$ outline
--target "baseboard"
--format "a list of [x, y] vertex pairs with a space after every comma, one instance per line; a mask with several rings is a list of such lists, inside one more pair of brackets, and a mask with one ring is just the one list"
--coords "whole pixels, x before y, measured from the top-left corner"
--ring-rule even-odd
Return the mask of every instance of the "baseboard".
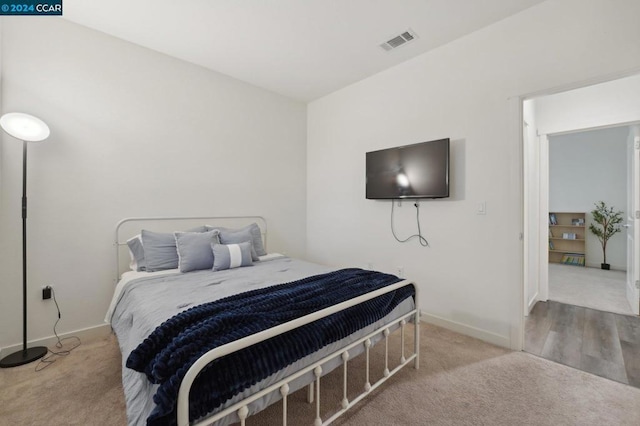
[[[58, 335], [61, 339], [66, 337], [75, 336], [79, 338], [85, 343], [103, 338], [107, 336], [111, 333], [111, 326], [108, 324], [104, 324], [96, 326], [81, 329], [65, 333]], [[57, 343], [57, 339], [54, 335], [49, 337], [28, 341], [27, 345], [28, 347], [41, 346], [51, 347]], [[23, 345], [21, 343], [9, 346], [0, 349], [0, 358], [17, 351], [21, 350]]]
[[[628, 266], [624, 265], [615, 265], [611, 264], [610, 267], [611, 270], [626, 272]], [[588, 263], [584, 266], [599, 269], [601, 269], [601, 264], [599, 263]]]
[[491, 332], [467, 325], [422, 312], [421, 315], [421, 320], [429, 324], [435, 325], [446, 329], [472, 337], [506, 348], [510, 348], [510, 338], [506, 336], [502, 336]]

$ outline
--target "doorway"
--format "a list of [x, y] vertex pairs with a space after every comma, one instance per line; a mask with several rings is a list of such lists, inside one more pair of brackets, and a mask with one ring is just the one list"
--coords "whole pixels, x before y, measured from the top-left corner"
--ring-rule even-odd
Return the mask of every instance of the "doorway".
[[[525, 317], [532, 309], [536, 302], [550, 300], [549, 283], [554, 282], [559, 268], [555, 264], [550, 278], [548, 265], [550, 260], [554, 263], [562, 262], [561, 252], [581, 251], [583, 259], [573, 256], [565, 263], [583, 262], [593, 273], [603, 259], [599, 240], [588, 230], [591, 219], [590, 211], [594, 209], [596, 201], [603, 201], [624, 212], [624, 225], [633, 225], [633, 207], [627, 205], [628, 193], [627, 158], [632, 158], [628, 147], [633, 144], [634, 136], [639, 134], [638, 125], [640, 121], [640, 100], [635, 94], [640, 92], [640, 74], [629, 77], [555, 94], [524, 100], [522, 109], [524, 124], [524, 221], [524, 271], [525, 275], [524, 304]], [[615, 258], [614, 272], [605, 277], [614, 279], [630, 303], [628, 310], [616, 308], [617, 312], [639, 314], [640, 298], [636, 289], [637, 269], [628, 267], [638, 256], [633, 254], [633, 232], [622, 227], [621, 235], [616, 235], [608, 242], [607, 256]], [[584, 227], [578, 231], [567, 228], [552, 229], [560, 235], [550, 236], [549, 213], [555, 210], [561, 212], [575, 212], [575, 218], [565, 216], [566, 220], [584, 220]], [[570, 243], [562, 237], [573, 238], [582, 237], [582, 247]], [[623, 276], [624, 285], [617, 275], [631, 268], [629, 277]], [[601, 143], [615, 139], [615, 148]], [[553, 243], [561, 246], [554, 254]], [[638, 199], [637, 186], [632, 191]], [[563, 268], [571, 272], [578, 270]], [[598, 296], [591, 299], [603, 299]]]
[[[640, 100], [632, 95], [640, 92], [640, 76], [636, 75], [579, 89], [523, 101], [524, 198], [524, 263], [525, 285], [524, 292], [525, 332], [524, 349], [528, 352], [618, 381], [640, 387], [640, 373], [635, 362], [640, 356], [640, 336], [628, 330], [640, 330], [640, 319], [637, 315], [640, 304], [637, 289], [629, 287], [637, 280], [637, 266], [631, 268], [629, 280], [626, 271], [638, 256], [635, 234], [624, 229], [617, 241], [616, 265], [611, 274], [597, 278], [602, 251], [597, 240], [589, 242], [588, 218], [591, 208], [583, 203], [578, 207], [571, 207], [579, 196], [590, 197], [581, 188], [591, 176], [576, 178], [575, 186], [553, 193], [554, 177], [565, 173], [565, 179], [573, 179], [567, 163], [576, 159], [581, 148], [572, 146], [565, 140], [585, 135], [578, 135], [587, 131], [609, 131], [629, 134], [617, 146], [617, 165], [618, 178], [617, 189], [624, 188], [624, 195], [608, 202], [625, 212], [625, 222], [637, 209], [627, 212], [627, 171], [628, 145], [634, 143], [636, 134], [640, 137]], [[585, 218], [581, 236], [587, 248], [582, 254], [586, 267], [562, 264], [555, 253], [551, 271], [549, 265], [550, 254], [549, 213], [555, 210], [568, 213], [569, 223]], [[564, 300], [548, 285], [563, 276], [571, 276], [576, 282], [567, 292], [569, 296], [586, 292], [586, 276], [601, 282], [606, 278], [615, 278], [624, 302], [630, 301], [628, 316], [606, 312], [607, 307], [595, 305], [595, 309], [576, 299]], [[569, 229], [560, 232], [560, 246], [563, 238], [576, 238], [580, 232]], [[638, 200], [636, 178], [630, 182], [636, 205]], [[555, 157], [558, 146], [566, 151], [564, 156]], [[635, 255], [624, 253], [629, 249], [637, 251]], [[595, 157], [602, 161], [603, 153]], [[563, 146], [552, 144], [565, 142]], [[603, 299], [595, 295], [591, 299]], [[560, 168], [553, 161], [558, 160]]]
[[[634, 312], [626, 293], [627, 271], [627, 240], [626, 231], [620, 223], [611, 227], [613, 234], [608, 239], [604, 253], [600, 239], [591, 231], [592, 224], [595, 231], [603, 229], [595, 221], [592, 213], [603, 202], [607, 210], [618, 214], [618, 220], [626, 222], [627, 199], [631, 197], [627, 189], [627, 140], [632, 128], [626, 125], [613, 126], [548, 135], [548, 153], [549, 175], [548, 196], [549, 202], [548, 227], [541, 232], [547, 232], [549, 248], [548, 279], [548, 300], [632, 316]], [[600, 269], [605, 259], [610, 270]]]

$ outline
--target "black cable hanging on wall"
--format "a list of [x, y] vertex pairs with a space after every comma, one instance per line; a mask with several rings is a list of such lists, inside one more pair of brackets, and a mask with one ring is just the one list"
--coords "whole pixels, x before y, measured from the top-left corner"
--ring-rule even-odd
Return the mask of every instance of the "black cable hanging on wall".
[[419, 203], [415, 201], [414, 205], [416, 209], [416, 218], [418, 233], [410, 236], [405, 239], [398, 238], [395, 232], [393, 224], [394, 222], [394, 208], [396, 200], [392, 200], [391, 205], [392, 205], [391, 212], [391, 230], [394, 237], [398, 242], [403, 243], [407, 242], [413, 238], [417, 238], [421, 246], [425, 247], [429, 247], [428, 241], [422, 236], [421, 231], [420, 221], [419, 214]]
[[[35, 369], [36, 372], [42, 371], [56, 361], [57, 357], [66, 356], [70, 355], [72, 351], [81, 345], [81, 339], [76, 336], [71, 336], [63, 338], [60, 338], [57, 332], [56, 328], [61, 318], [61, 313], [54, 290], [52, 287], [51, 290], [57, 311], [57, 319], [53, 327], [53, 331], [57, 341], [56, 345], [57, 350], [47, 349], [48, 354], [41, 358]], [[64, 348], [63, 342], [68, 340], [74, 340], [75, 344], [67, 349]]]

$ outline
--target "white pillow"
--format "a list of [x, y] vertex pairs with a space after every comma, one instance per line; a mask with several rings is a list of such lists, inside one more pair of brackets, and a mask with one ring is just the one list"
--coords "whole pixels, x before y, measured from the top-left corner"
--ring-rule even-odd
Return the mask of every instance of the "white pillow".
[[128, 246], [131, 259], [130, 264], [130, 269], [134, 271], [146, 271], [146, 264], [144, 254], [144, 250], [142, 242], [141, 235], [139, 234], [126, 241]]

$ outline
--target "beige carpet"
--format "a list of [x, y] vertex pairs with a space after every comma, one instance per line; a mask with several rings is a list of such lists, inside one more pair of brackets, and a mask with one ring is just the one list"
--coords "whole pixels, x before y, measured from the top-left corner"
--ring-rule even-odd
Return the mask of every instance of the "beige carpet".
[[[640, 425], [640, 390], [524, 353], [512, 352], [434, 326], [423, 326], [421, 339], [422, 353], [420, 370], [406, 368], [335, 423], [341, 425], [630, 425]], [[33, 364], [12, 369], [0, 370], [0, 425], [124, 425], [126, 421], [120, 376], [120, 358], [115, 338], [82, 345], [68, 357], [61, 359], [42, 372], [35, 373]], [[289, 425], [313, 424], [314, 406], [304, 403], [304, 390], [291, 395], [289, 403]], [[322, 380], [323, 411], [330, 412], [340, 400], [341, 374], [338, 370]], [[248, 420], [248, 425], [280, 425], [281, 404], [277, 404]], [[351, 393], [362, 386], [363, 369], [361, 357], [349, 363]], [[384, 346], [376, 345], [375, 352], [381, 352]]]
[[549, 263], [549, 299], [558, 302], [626, 315], [633, 315], [633, 311], [626, 297], [626, 275], [625, 271], [609, 270], [602, 270], [597, 268], [583, 267]]
[[0, 425], [126, 425], [125, 406], [121, 380], [120, 354], [115, 337], [107, 339], [81, 345], [68, 356], [58, 358], [56, 362], [39, 372], [35, 372], [37, 362], [9, 369], [0, 369]]

